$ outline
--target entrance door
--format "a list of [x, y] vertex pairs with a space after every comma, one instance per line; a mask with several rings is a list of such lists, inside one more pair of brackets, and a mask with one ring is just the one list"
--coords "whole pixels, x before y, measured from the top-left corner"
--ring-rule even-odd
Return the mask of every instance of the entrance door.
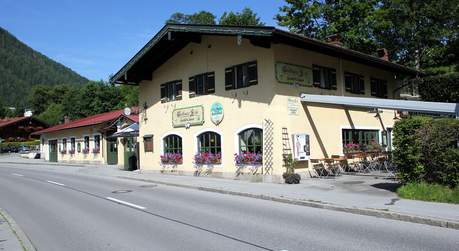
[[127, 138], [125, 138], [124, 155], [124, 169], [127, 170], [136, 170], [137, 168], [137, 160], [135, 147], [136, 145], [135, 139], [131, 137]]
[[57, 140], [50, 140], [48, 141], [49, 149], [49, 161], [52, 162], [57, 162], [58, 155], [57, 150]]
[[107, 139], [107, 148], [106, 146], [107, 152], [107, 164], [110, 165], [114, 165], [118, 164], [118, 156], [117, 143], [117, 139]]

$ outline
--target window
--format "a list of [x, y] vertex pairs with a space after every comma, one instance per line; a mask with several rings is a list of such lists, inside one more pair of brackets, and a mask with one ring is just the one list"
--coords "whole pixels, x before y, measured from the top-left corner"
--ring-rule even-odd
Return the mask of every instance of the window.
[[243, 131], [238, 134], [239, 140], [239, 152], [242, 153], [262, 153], [263, 149], [263, 133], [262, 129], [256, 128], [250, 128]]
[[225, 71], [225, 90], [237, 89], [242, 88], [248, 87], [252, 85], [256, 85], [258, 83], [257, 62], [255, 61], [246, 63], [226, 68]]
[[343, 129], [342, 132], [343, 146], [344, 146], [351, 143], [358, 144], [361, 146], [369, 145], [372, 141], [379, 142], [379, 131], [377, 130], [373, 130], [351, 129]]
[[89, 149], [89, 136], [84, 136], [84, 149]]
[[335, 90], [337, 89], [336, 70], [332, 68], [323, 67], [321, 66], [313, 65], [313, 85], [324, 89], [331, 89]]
[[373, 78], [371, 78], [371, 95], [376, 97], [383, 98], [388, 98], [387, 92], [388, 94], [387, 85], [387, 81], [379, 79]]
[[65, 151], [67, 150], [67, 139], [65, 138], [63, 139], [62, 140], [62, 150]]
[[70, 144], [71, 144], [70, 150], [75, 151], [75, 138], [71, 138], [70, 140]]
[[100, 149], [100, 135], [95, 135], [94, 138], [94, 146], [95, 144], [94, 148], [96, 149]]
[[198, 149], [199, 153], [209, 152], [214, 154], [221, 153], [221, 137], [218, 133], [212, 132], [204, 132], [198, 136]]
[[182, 154], [182, 139], [180, 136], [173, 134], [167, 136], [163, 139], [164, 147], [164, 154], [172, 153], [176, 153]]
[[180, 80], [175, 80], [177, 81], [173, 81], [163, 84], [160, 85], [161, 101], [163, 103], [176, 100], [181, 100], [182, 98], [182, 81]]
[[365, 94], [365, 90], [364, 77], [361, 75], [356, 74], [347, 72], [346, 71], [344, 75], [345, 83], [345, 88], [347, 92], [358, 94]]
[[143, 137], [144, 141], [144, 152], [153, 152], [153, 135], [146, 135]]
[[189, 78], [189, 98], [194, 97], [196, 96], [210, 94], [215, 92], [215, 76], [214, 72], [210, 72], [206, 73], [200, 74]]

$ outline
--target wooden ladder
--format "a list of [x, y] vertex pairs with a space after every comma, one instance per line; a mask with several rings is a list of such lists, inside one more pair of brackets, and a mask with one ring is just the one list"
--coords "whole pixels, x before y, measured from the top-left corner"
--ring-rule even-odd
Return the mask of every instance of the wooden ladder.
[[290, 157], [292, 157], [292, 150], [290, 144], [290, 138], [286, 127], [283, 127], [282, 130], [282, 140], [283, 150], [283, 154], [284, 166], [285, 164], [285, 160]]

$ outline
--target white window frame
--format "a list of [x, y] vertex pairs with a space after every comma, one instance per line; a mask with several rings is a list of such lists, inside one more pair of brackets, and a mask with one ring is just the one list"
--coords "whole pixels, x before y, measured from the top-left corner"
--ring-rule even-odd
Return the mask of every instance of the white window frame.
[[[235, 129], [234, 136], [234, 153], [237, 154], [235, 153], [239, 154], [239, 147], [240, 149], [239, 142], [239, 133], [240, 133], [245, 130], [252, 128], [254, 128], [261, 129], [263, 132], [263, 128], [261, 125], [257, 124], [248, 124], [246, 125], [241, 127], [236, 130]], [[263, 136], [264, 138], [264, 133]], [[262, 147], [263, 149], [263, 146]]]
[[160, 149], [160, 154], [163, 155], [164, 155], [164, 138], [165, 138], [170, 135], [176, 135], [180, 137], [181, 137], [182, 141], [182, 157], [183, 157], [185, 153], [183, 149], [184, 147], [184, 138], [182, 134], [176, 131], [171, 131], [166, 133], [161, 136]]
[[[222, 134], [221, 130], [214, 128], [203, 128], [194, 134], [194, 147], [193, 158], [198, 151], [198, 144], [199, 144], [198, 140], [198, 136], [203, 133], [208, 132], [212, 132], [216, 133], [220, 135], [221, 145], [221, 153], [220, 151], [221, 157], [221, 163], [216, 165], [212, 165], [212, 166], [217, 167], [224, 167], [224, 141], [225, 143], [223, 133]], [[210, 165], [203, 165], [205, 167]], [[183, 140], [182, 142], [182, 147], [183, 145]]]

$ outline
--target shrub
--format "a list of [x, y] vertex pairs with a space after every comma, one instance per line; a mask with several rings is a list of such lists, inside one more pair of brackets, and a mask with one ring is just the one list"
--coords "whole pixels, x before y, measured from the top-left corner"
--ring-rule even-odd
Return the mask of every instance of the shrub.
[[295, 173], [289, 173], [285, 172], [287, 173], [283, 173], [283, 175], [282, 175], [285, 181], [285, 183], [290, 184], [299, 184], [301, 179], [301, 176], [299, 174]]
[[455, 187], [459, 182], [459, 150], [457, 147], [457, 141], [459, 137], [459, 120], [446, 118], [438, 119], [434, 119], [427, 117], [411, 117], [413, 118], [403, 119], [395, 124], [394, 133], [394, 162], [398, 169], [398, 175], [403, 183], [418, 182], [422, 181]]

